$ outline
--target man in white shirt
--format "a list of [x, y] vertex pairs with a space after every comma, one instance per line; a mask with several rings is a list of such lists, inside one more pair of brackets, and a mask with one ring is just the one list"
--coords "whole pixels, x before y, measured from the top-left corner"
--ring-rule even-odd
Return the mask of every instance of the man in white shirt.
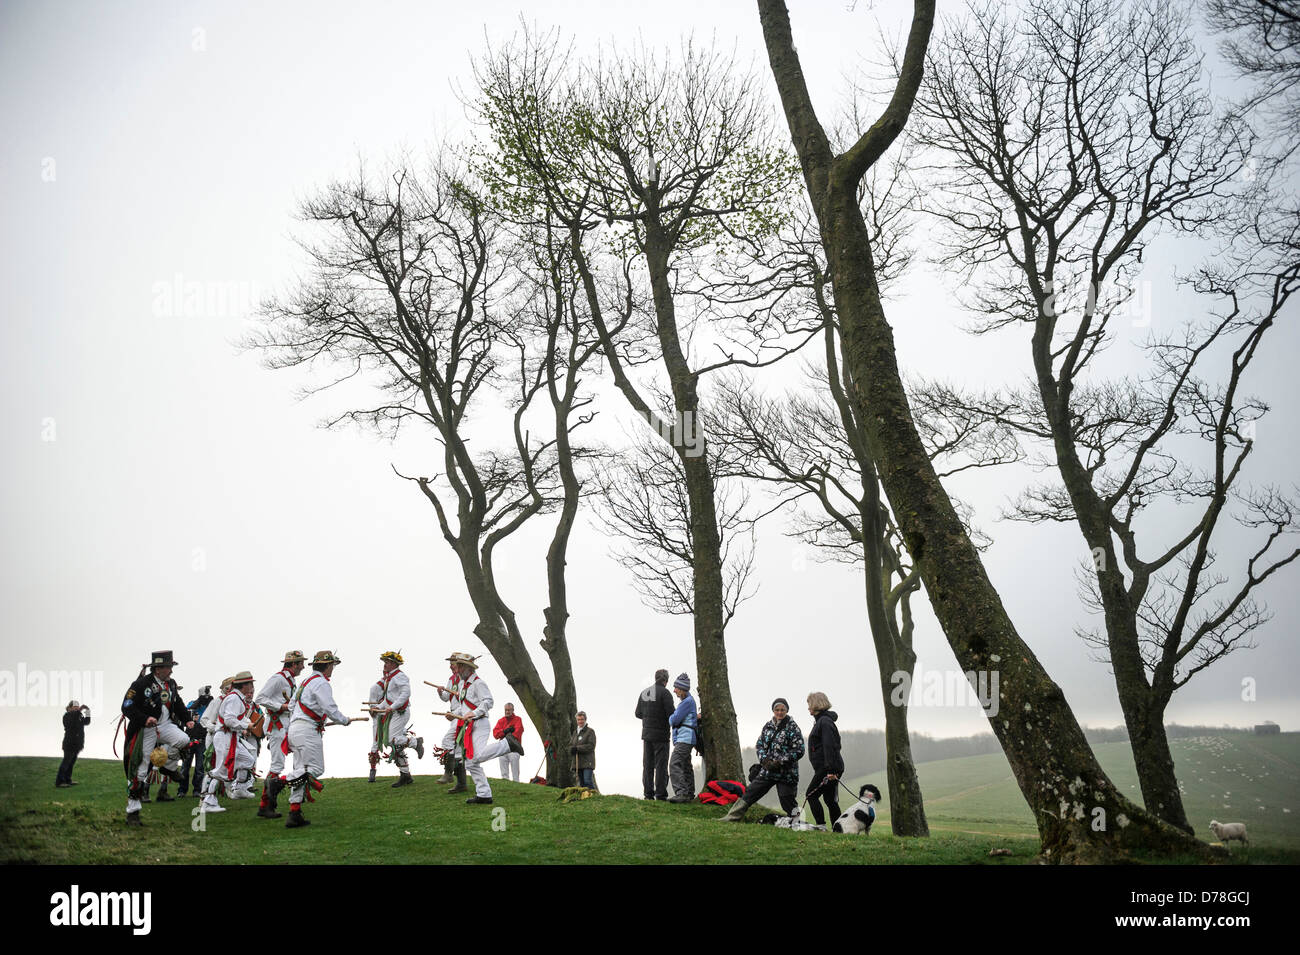
[[[457, 752], [457, 723], [452, 720], [440, 744], [440, 748], [447, 754], [444, 758], [444, 774], [437, 782], [448, 783], [455, 780], [456, 785], [449, 793], [457, 793], [466, 791], [464, 765]], [[450, 677], [444, 685], [437, 688], [438, 695], [442, 701], [449, 703], [449, 713], [458, 714], [462, 689], [459, 673], [459, 661], [466, 655], [456, 652], [447, 659], [450, 666]]]
[[493, 800], [483, 763], [498, 758], [504, 753], [521, 751], [520, 745], [511, 734], [500, 740], [492, 740], [489, 717], [493, 701], [489, 688], [476, 674], [477, 666], [474, 657], [462, 652], [456, 662], [460, 683], [460, 692], [453, 700], [452, 714], [448, 719], [456, 719], [456, 736], [459, 750], [463, 753], [466, 768], [475, 785], [475, 795], [465, 801], [469, 804], [491, 804]]
[[270, 764], [257, 815], [263, 818], [278, 818], [282, 815], [277, 810], [278, 794], [284, 787], [284, 772], [287, 743], [287, 731], [296, 685], [296, 679], [305, 667], [305, 657], [301, 650], [291, 650], [284, 655], [282, 668], [270, 677], [256, 697], [256, 701], [263, 708], [267, 723], [265, 739], [271, 755]]
[[[250, 725], [254, 682], [250, 671], [242, 671], [231, 679], [231, 691], [222, 697], [216, 717], [213, 739], [214, 755], [214, 768], [209, 772], [212, 779], [225, 785], [227, 796], [232, 799], [251, 798], [252, 793], [245, 788], [244, 783], [252, 774], [255, 761], [254, 756], [244, 739]], [[226, 811], [217, 801], [215, 784], [207, 788], [200, 806], [202, 812], [213, 813]]]
[[419, 757], [423, 757], [423, 738], [414, 736], [409, 732], [411, 691], [409, 677], [399, 669], [404, 662], [400, 652], [389, 650], [379, 656], [384, 670], [371, 693], [371, 711], [375, 726], [372, 742], [372, 780], [378, 755], [387, 747], [391, 746], [391, 760], [399, 769], [399, 780], [393, 784], [393, 789], [413, 783], [405, 751], [408, 746], [414, 747]]
[[311, 824], [302, 816], [302, 803], [311, 800], [310, 790], [321, 791], [324, 785], [318, 780], [325, 770], [323, 751], [323, 732], [327, 718], [340, 725], [347, 725], [352, 721], [340, 711], [334, 699], [329, 681], [335, 667], [341, 660], [331, 651], [323, 650], [316, 653], [312, 662], [313, 673], [302, 682], [297, 691], [288, 730], [288, 739], [296, 774], [291, 780], [290, 815], [285, 828], [296, 828]]

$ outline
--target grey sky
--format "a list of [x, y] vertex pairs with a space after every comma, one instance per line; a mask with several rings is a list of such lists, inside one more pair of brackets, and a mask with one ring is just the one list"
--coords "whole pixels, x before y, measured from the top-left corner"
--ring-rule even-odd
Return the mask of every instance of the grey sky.
[[[401, 647], [414, 680], [442, 678], [450, 650], [480, 651], [461, 577], [423, 499], [389, 469], [426, 473], [430, 444], [315, 428], [342, 396], [295, 402], [291, 393], [310, 379], [266, 370], [234, 347], [258, 298], [289, 287], [301, 263], [291, 239], [297, 203], [335, 176], [466, 129], [455, 88], [470, 85], [469, 56], [517, 32], [520, 11], [541, 27], [559, 26], [582, 53], [613, 39], [676, 46], [687, 27], [761, 71], [766, 67], [752, 2], [636, 5], [538, 2], [459, 5], [420, 3], [7, 3], [0, 11], [0, 178], [5, 214], [0, 362], [0, 446], [4, 452], [0, 670], [100, 672], [105, 693], [84, 756], [106, 757], [120, 694], [152, 648], [173, 648], [186, 694], [245, 667], [264, 680], [286, 648], [333, 648], [345, 659], [334, 680], [345, 709], [355, 710], [385, 648]], [[807, 722], [801, 700], [814, 688], [830, 695], [844, 729], [880, 728], [882, 715], [858, 572], [820, 563], [773, 524], [760, 535], [757, 597], [742, 607], [727, 633], [731, 679], [744, 744], [750, 745], [778, 694]], [[602, 788], [637, 793], [640, 750], [632, 706], [656, 667], [695, 675], [689, 619], [659, 617], [644, 609], [600, 536], [584, 526], [575, 534], [570, 557], [571, 643], [580, 703], [598, 733]], [[1072, 572], [1087, 553], [1077, 529], [996, 523], [996, 511], [1025, 475], [1010, 471], [953, 482], [996, 542], [985, 559], [1017, 626], [1086, 725], [1121, 723], [1111, 678], [1072, 634], [1083, 619]], [[1291, 730], [1300, 716], [1295, 632], [1300, 606], [1294, 573], [1262, 591], [1277, 617], [1259, 633], [1259, 649], [1235, 654], [1194, 679], [1168, 709], [1171, 721], [1246, 724], [1272, 718]], [[971, 339], [945, 279], [919, 270], [887, 305], [908, 370], [972, 383], [1018, 378], [1028, 359], [1023, 332]], [[862, 55], [873, 50], [875, 15], [896, 32], [911, 4], [793, 3], [795, 37], [824, 117], [840, 105]], [[1251, 461], [1251, 478], [1289, 485], [1297, 478], [1297, 344], [1293, 306], [1253, 369], [1250, 389], [1272, 403]], [[545, 526], [532, 526], [503, 555], [507, 594], [532, 640], [540, 639]], [[56, 753], [61, 699], [48, 706], [0, 705], [3, 754]], [[1170, 287], [1169, 271], [1197, 252], [1171, 241], [1156, 247], [1148, 268], [1153, 326], [1184, 321], [1187, 298]], [[983, 731], [987, 724], [974, 706], [916, 706], [911, 728], [941, 736]], [[331, 775], [364, 772], [367, 729], [331, 731], [326, 758]], [[921, 671], [953, 669], [955, 663], [927, 610], [917, 621]], [[494, 663], [482, 669], [500, 708], [511, 696]], [[1137, 356], [1120, 342], [1108, 359], [1115, 368], [1137, 368]], [[541, 750], [529, 726], [524, 771], [532, 774]], [[199, 283], [209, 301], [187, 302], [185, 283]], [[1257, 679], [1257, 702], [1241, 701], [1245, 677]], [[440, 736], [442, 726], [416, 716], [416, 728]], [[610, 420], [625, 414], [620, 404], [605, 402]]]

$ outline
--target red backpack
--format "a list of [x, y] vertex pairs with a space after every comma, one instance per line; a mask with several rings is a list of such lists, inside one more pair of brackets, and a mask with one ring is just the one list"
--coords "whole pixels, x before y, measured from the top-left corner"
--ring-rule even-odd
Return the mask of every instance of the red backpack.
[[703, 804], [716, 805], [729, 805], [737, 801], [745, 793], [745, 786], [741, 783], [734, 780], [713, 780], [708, 782], [698, 796], [698, 800]]

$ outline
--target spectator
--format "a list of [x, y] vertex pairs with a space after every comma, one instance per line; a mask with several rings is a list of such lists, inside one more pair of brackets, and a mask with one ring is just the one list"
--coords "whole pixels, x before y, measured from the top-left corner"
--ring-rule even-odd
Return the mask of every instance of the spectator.
[[[182, 753], [181, 780], [178, 790], [178, 796], [186, 796], [191, 790], [195, 796], [200, 796], [202, 778], [206, 771], [203, 765], [203, 756], [206, 746], [206, 729], [198, 722], [187, 730], [191, 743]], [[199, 695], [189, 706], [191, 713], [201, 715], [212, 701], [211, 686], [207, 685], [200, 689]], [[189, 781], [192, 769], [192, 783]]]
[[800, 728], [788, 714], [788, 702], [783, 698], [777, 698], [772, 705], [772, 719], [765, 724], [756, 745], [758, 764], [758, 770], [744, 794], [722, 819], [731, 822], [741, 822], [748, 808], [775, 786], [782, 809], [788, 814], [792, 814], [797, 804], [798, 762], [804, 751], [804, 740]]
[[56, 788], [68, 788], [77, 784], [71, 777], [73, 767], [79, 753], [84, 747], [84, 727], [90, 724], [91, 719], [89, 708], [72, 699], [66, 707], [63, 717], [64, 734], [62, 744], [64, 756], [56, 776]]
[[571, 753], [575, 758], [575, 766], [577, 770], [578, 785], [593, 789], [597, 788], [594, 780], [596, 737], [594, 730], [588, 726], [586, 712], [580, 711], [576, 714], [577, 726], [571, 745]]
[[672, 693], [667, 690], [668, 670], [662, 669], [655, 672], [655, 682], [640, 693], [634, 715], [642, 722], [643, 760], [643, 791], [645, 800], [667, 800], [667, 792], [670, 730], [669, 720], [675, 709]]
[[830, 709], [831, 703], [824, 692], [815, 691], [807, 697], [808, 710], [815, 722], [808, 738], [808, 754], [814, 774], [805, 794], [816, 825], [823, 829], [826, 823], [821, 804], [824, 800], [830, 822], [834, 822], [841, 814], [838, 800], [839, 780], [845, 770], [842, 757], [840, 734], [836, 726], [837, 714]]
[[690, 693], [690, 681], [687, 673], [683, 673], [674, 681], [673, 691], [680, 702], [669, 719], [669, 724], [672, 729], [672, 753], [670, 763], [670, 773], [674, 794], [667, 801], [677, 803], [693, 802], [695, 796], [695, 783], [691, 755], [697, 741], [698, 722], [696, 704]]
[[[513, 703], [507, 703], [504, 707], [504, 715], [496, 724], [493, 730], [493, 736], [497, 739], [504, 739], [507, 733], [512, 734], [516, 740], [522, 744], [522, 737], [524, 730], [522, 720], [516, 716]], [[519, 770], [520, 762], [520, 756], [524, 754], [521, 746], [520, 752], [507, 752], [500, 757], [500, 767], [502, 774], [502, 779], [511, 779], [517, 783], [520, 778]]]

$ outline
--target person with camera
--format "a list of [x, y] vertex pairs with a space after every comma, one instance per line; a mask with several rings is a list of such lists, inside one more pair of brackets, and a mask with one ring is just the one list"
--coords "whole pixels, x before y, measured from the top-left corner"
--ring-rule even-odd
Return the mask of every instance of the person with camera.
[[496, 724], [493, 730], [493, 737], [499, 740], [505, 738], [507, 734], [511, 734], [521, 745], [520, 752], [511, 751], [500, 755], [500, 767], [502, 774], [502, 779], [511, 779], [518, 783], [520, 779], [520, 757], [523, 753], [522, 748], [522, 737], [524, 729], [522, 721], [516, 714], [513, 703], [507, 703], [504, 707], [504, 715]]
[[64, 734], [62, 744], [64, 756], [56, 775], [56, 788], [68, 788], [78, 784], [71, 779], [72, 770], [79, 753], [84, 747], [84, 727], [90, 724], [91, 719], [89, 708], [73, 700], [68, 703], [63, 716]]
[[797, 804], [798, 763], [804, 752], [805, 746], [801, 729], [789, 715], [788, 701], [779, 697], [772, 703], [772, 719], [765, 724], [756, 744], [758, 768], [744, 794], [721, 820], [741, 823], [747, 810], [775, 786], [782, 809], [788, 814], [792, 814]]

